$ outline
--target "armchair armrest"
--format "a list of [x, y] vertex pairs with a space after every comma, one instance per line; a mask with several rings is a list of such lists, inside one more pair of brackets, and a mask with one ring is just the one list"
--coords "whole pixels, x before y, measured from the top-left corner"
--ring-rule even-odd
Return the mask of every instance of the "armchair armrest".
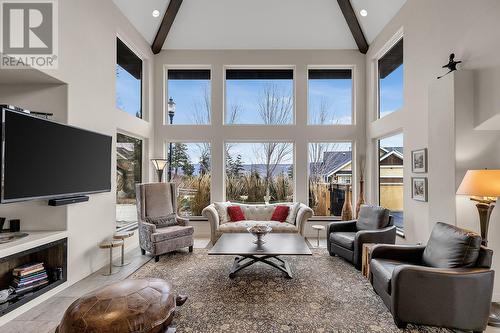
[[177, 215], [176, 217], [177, 223], [181, 226], [188, 226], [189, 222], [189, 219], [182, 217], [181, 217]]
[[296, 225], [299, 231], [299, 235], [303, 235], [304, 228], [306, 221], [314, 215], [313, 210], [305, 204], [301, 203], [297, 212], [296, 221]]
[[210, 227], [211, 233], [211, 241], [212, 245], [214, 245], [217, 239], [217, 232], [216, 234], [219, 224], [220, 226], [219, 216], [215, 208], [216, 207], [212, 204], [203, 209], [202, 211], [202, 215], [208, 219]]
[[330, 234], [334, 232], [355, 232], [357, 231], [356, 224], [357, 220], [353, 220], [349, 221], [332, 222], [328, 224], [326, 229], [327, 247], [330, 251], [331, 244], [330, 239]]
[[402, 265], [395, 268], [391, 280], [391, 307], [395, 320], [402, 322], [412, 322], [416, 320], [421, 323], [434, 326], [455, 327], [462, 330], [483, 331], [486, 327], [488, 319], [493, 289], [494, 271], [486, 268], [447, 269], [408, 265]]
[[327, 237], [330, 233], [335, 232], [355, 232], [357, 231], [356, 224], [357, 220], [352, 220], [348, 221], [330, 222], [327, 226], [326, 231], [327, 229]]
[[371, 259], [377, 258], [386, 259], [409, 262], [419, 264], [422, 260], [422, 256], [425, 249], [425, 245], [399, 245], [381, 244], [374, 247], [371, 252]]
[[156, 226], [153, 224], [145, 222], [141, 220], [138, 225], [139, 237], [140, 247], [144, 250], [148, 251], [149, 252], [153, 252], [153, 246], [152, 242], [151, 237], [152, 234], [156, 233]]
[[355, 237], [354, 244], [354, 264], [357, 268], [361, 268], [361, 257], [362, 252], [363, 244], [367, 243], [384, 244], [394, 244], [396, 236], [396, 226], [390, 226], [385, 228], [374, 230], [362, 230], [357, 232]]

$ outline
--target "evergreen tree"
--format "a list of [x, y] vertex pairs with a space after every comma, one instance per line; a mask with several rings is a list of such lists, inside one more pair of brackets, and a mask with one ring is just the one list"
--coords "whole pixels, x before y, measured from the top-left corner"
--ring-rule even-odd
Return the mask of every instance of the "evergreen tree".
[[234, 177], [239, 177], [243, 171], [244, 170], [242, 161], [242, 157], [241, 154], [238, 154], [235, 161], [233, 163], [231, 167], [231, 172]]
[[210, 162], [209, 153], [206, 151], [205, 151], [201, 153], [199, 164], [200, 162], [200, 175], [202, 176], [210, 172]]
[[190, 171], [190, 168], [186, 165], [190, 164], [188, 153], [187, 151], [188, 149], [186, 144], [177, 142], [173, 144], [172, 151], [172, 168], [174, 172], [175, 175], [177, 175], [180, 167], [182, 169], [185, 174], [185, 170]]

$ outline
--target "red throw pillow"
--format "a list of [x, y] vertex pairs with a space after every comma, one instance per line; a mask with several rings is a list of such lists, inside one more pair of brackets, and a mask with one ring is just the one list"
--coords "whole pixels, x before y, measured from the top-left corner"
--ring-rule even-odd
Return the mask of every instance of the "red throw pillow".
[[271, 220], [275, 221], [284, 222], [285, 222], [288, 216], [290, 207], [289, 206], [279, 205], [275, 207]]
[[236, 222], [244, 220], [246, 220], [246, 219], [242, 210], [240, 206], [229, 206], [227, 209], [228, 214], [230, 218], [231, 222]]

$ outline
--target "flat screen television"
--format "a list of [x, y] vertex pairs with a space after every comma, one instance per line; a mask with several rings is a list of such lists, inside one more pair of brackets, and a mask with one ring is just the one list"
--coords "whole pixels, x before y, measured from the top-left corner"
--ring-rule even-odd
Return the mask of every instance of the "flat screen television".
[[111, 191], [111, 157], [112, 137], [94, 132], [66, 125], [1, 107], [2, 124], [1, 129], [2, 139], [0, 151], [1, 155], [1, 203], [7, 203], [27, 200], [61, 198], [101, 192]]

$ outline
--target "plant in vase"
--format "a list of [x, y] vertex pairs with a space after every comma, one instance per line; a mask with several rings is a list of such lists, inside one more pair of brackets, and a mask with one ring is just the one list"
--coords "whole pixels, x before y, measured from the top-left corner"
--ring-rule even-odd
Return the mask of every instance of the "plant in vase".
[[353, 214], [351, 200], [351, 194], [350, 187], [351, 186], [347, 185], [345, 191], [345, 198], [342, 210], [341, 219], [344, 221], [352, 220], [353, 218]]
[[357, 203], [356, 204], [356, 211], [355, 209], [356, 215], [355, 213], [356, 218], [359, 217], [359, 213], [361, 205], [363, 205], [365, 203], [364, 194], [364, 159], [362, 158], [360, 162], [360, 179], [359, 183], [360, 185], [360, 190]]

